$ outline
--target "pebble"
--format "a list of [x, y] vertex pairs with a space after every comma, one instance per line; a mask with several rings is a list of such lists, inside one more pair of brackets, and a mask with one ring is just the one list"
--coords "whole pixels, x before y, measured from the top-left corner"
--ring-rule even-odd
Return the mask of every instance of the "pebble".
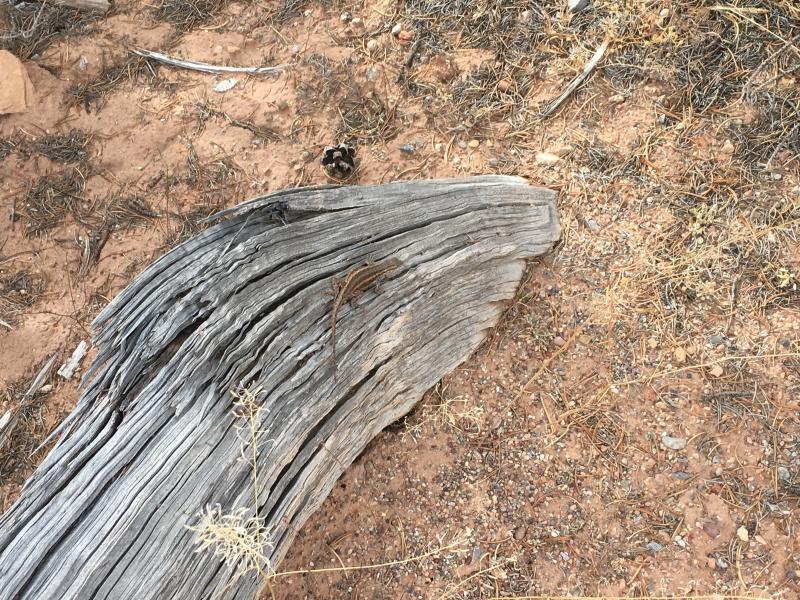
[[687, 440], [685, 438], [673, 437], [663, 433], [661, 437], [662, 444], [667, 448], [673, 450], [679, 451], [685, 448], [687, 444]]
[[299, 45], [293, 45], [290, 50], [290, 53], [293, 57], [299, 55], [303, 48]]
[[525, 10], [520, 13], [519, 17], [519, 21], [521, 22], [526, 23], [530, 22], [531, 18], [531, 11], [529, 10]]
[[665, 8], [660, 11], [659, 16], [661, 19], [665, 19], [669, 17], [671, 11], [667, 8]]
[[221, 81], [216, 84], [212, 88], [214, 92], [223, 93], [228, 91], [234, 88], [239, 80], [235, 78], [228, 78]]
[[784, 466], [777, 466], [777, 475], [779, 480], [787, 482], [790, 482], [792, 478], [789, 469]]
[[748, 542], [749, 540], [749, 533], [746, 527], [742, 526], [740, 526], [737, 530], [736, 534], [739, 539], [744, 542]]
[[523, 539], [525, 536], [527, 532], [527, 528], [523, 526], [520, 526], [515, 529], [514, 534], [514, 539], [518, 541]]
[[720, 569], [721, 570], [726, 570], [728, 566], [727, 562], [720, 558], [717, 558], [715, 562], [716, 567]]
[[712, 367], [709, 372], [713, 377], [717, 378], [721, 377], [724, 373], [724, 369], [721, 365], [717, 364]]
[[556, 336], [553, 340], [554, 345], [558, 347], [563, 347], [566, 343], [566, 341], [560, 336]]
[[369, 52], [374, 52], [378, 50], [380, 46], [379, 42], [378, 41], [374, 39], [370, 39], [367, 43], [366, 47]]
[[614, 104], [619, 104], [624, 103], [626, 99], [624, 95], [620, 94], [616, 94], [610, 97], [609, 96], [609, 101]]
[[480, 145], [480, 141], [476, 139], [473, 139], [468, 142], [468, 147], [474, 149], [479, 147]]
[[400, 151], [403, 153], [408, 154], [413, 154], [416, 152], [417, 148], [413, 143], [406, 143], [400, 147]]
[[78, 62], [77, 67], [80, 71], [84, 71], [87, 69], [88, 61], [85, 56], [81, 56]]
[[554, 154], [547, 152], [538, 152], [535, 157], [536, 162], [541, 165], [546, 166], [552, 166], [558, 163], [561, 159], [560, 157]]
[[481, 550], [479, 546], [475, 546], [472, 550], [471, 557], [471, 561], [472, 563], [476, 563], [480, 561], [481, 555]]
[[48, 393], [53, 390], [53, 385], [51, 384], [47, 384], [40, 387], [38, 391], [39, 394], [44, 394]]
[[466, 142], [462, 140], [458, 140], [456, 144], [461, 149], [466, 149], [468, 146]]
[[488, 165], [491, 167], [495, 167], [499, 166], [499, 160], [496, 158], [490, 158], [488, 161]]
[[279, 110], [285, 110], [289, 108], [289, 103], [284, 99], [279, 99], [276, 103], [277, 106]]
[[340, 18], [341, 22], [346, 23], [352, 21], [353, 18], [351, 13], [346, 11], [341, 14]]
[[782, 179], [782, 174], [778, 172], [772, 172], [770, 175], [773, 180], [778, 181]]
[[391, 32], [393, 36], [398, 36], [402, 30], [402, 25], [399, 23], [392, 28]]
[[652, 554], [659, 552], [663, 549], [663, 545], [655, 541], [650, 541], [646, 546], [647, 550]]
[[574, 14], [583, 10], [589, 6], [589, 0], [568, 0], [568, 13]]
[[397, 36], [399, 40], [406, 42], [412, 40], [414, 37], [414, 33], [411, 32], [406, 30], [402, 30]]
[[725, 337], [721, 335], [717, 334], [710, 336], [708, 340], [708, 344], [713, 347], [715, 347], [721, 344], [725, 341]]
[[373, 81], [377, 78], [379, 74], [379, 70], [374, 66], [369, 66], [365, 71], [365, 76], [368, 81]]
[[678, 363], [685, 363], [687, 356], [686, 350], [680, 347], [679, 347], [674, 350], [674, 357]]
[[352, 19], [352, 25], [356, 27], [359, 27], [363, 25], [363, 19], [362, 19], [358, 17]]
[[734, 152], [735, 148], [733, 143], [730, 139], [726, 139], [722, 147], [722, 152], [727, 154], [731, 154]]
[[600, 227], [599, 223], [595, 220], [593, 219], [589, 219], [587, 220], [586, 221], [586, 226], [591, 230], [598, 230]]

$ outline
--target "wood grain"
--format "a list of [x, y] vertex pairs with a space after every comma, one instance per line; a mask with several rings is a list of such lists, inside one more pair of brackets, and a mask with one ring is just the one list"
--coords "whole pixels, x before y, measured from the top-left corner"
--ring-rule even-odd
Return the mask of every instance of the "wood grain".
[[[253, 515], [252, 469], [240, 458], [243, 444], [229, 391], [241, 385], [261, 387], [263, 407], [257, 429], [258, 515], [266, 521], [274, 545], [264, 550], [273, 567], [281, 561], [298, 529], [326, 497], [340, 475], [378, 432], [407, 413], [428, 389], [467, 358], [496, 323], [504, 302], [513, 298], [527, 259], [547, 252], [560, 236], [554, 193], [513, 177], [488, 176], [453, 180], [402, 182], [376, 186], [299, 188], [263, 196], [216, 215], [211, 226], [157, 260], [133, 280], [95, 319], [97, 356], [84, 379], [85, 391], [59, 431], [60, 440], [26, 484], [19, 501], [0, 518], [0, 597], [48, 599], [123, 598], [255, 598], [264, 581], [252, 574], [235, 579], [236, 565], [224, 564], [209, 552], [196, 553], [194, 526], [203, 507], [219, 505], [225, 512], [241, 508]], [[367, 289], [356, 306], [343, 306], [338, 318], [338, 379], [334, 379], [330, 362], [330, 280], [367, 261], [397, 258], [404, 264], [375, 290]], [[275, 218], [276, 206], [285, 209], [286, 225]]]

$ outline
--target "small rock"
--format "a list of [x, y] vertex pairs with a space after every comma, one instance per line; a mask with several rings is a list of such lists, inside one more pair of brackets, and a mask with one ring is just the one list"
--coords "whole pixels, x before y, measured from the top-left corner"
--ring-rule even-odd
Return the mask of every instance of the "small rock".
[[379, 73], [379, 69], [374, 66], [369, 66], [365, 71], [365, 76], [368, 81], [373, 81], [378, 78]]
[[782, 179], [782, 174], [778, 172], [771, 172], [770, 175], [771, 179], [775, 181], [778, 181]]
[[414, 33], [406, 30], [402, 30], [398, 35], [398, 39], [404, 42], [408, 42], [414, 38]]
[[340, 15], [340, 21], [344, 23], [348, 23], [348, 22], [352, 21], [353, 18], [351, 13], [346, 11]]
[[280, 99], [276, 102], [276, 106], [277, 106], [279, 110], [287, 110], [289, 107], [289, 102], [284, 99]]
[[601, 228], [599, 224], [596, 220], [592, 219], [588, 219], [587, 221], [586, 219], [586, 225], [588, 229], [595, 231]]
[[691, 473], [689, 473], [685, 471], [677, 471], [672, 473], [673, 476], [682, 481], [686, 481], [692, 477]]
[[391, 31], [392, 35], [396, 37], [397, 36], [401, 33], [402, 29], [402, 25], [399, 23], [393, 27]]
[[716, 560], [712, 557], [708, 557], [706, 561], [708, 568], [713, 569], [714, 569], [716, 565]]
[[480, 145], [480, 141], [476, 139], [473, 139], [468, 142], [468, 147], [474, 149], [479, 147]]
[[736, 534], [739, 539], [744, 542], [748, 542], [749, 540], [749, 533], [746, 527], [742, 526], [740, 526], [737, 530]]
[[513, 535], [514, 535], [514, 539], [518, 541], [523, 539], [525, 536], [527, 532], [527, 528], [523, 526], [521, 526], [516, 528]]
[[306, 17], [308, 17], [312, 15], [312, 11], [308, 9], [307, 9], [303, 12], [303, 16]]
[[725, 341], [725, 337], [721, 335], [717, 334], [716, 334], [709, 337], [708, 344], [713, 347], [715, 347], [721, 344]]
[[661, 10], [659, 14], [659, 18], [663, 20], [664, 19], [668, 18], [670, 14], [670, 10], [667, 8], [665, 8]]
[[216, 45], [213, 49], [213, 54], [216, 55], [220, 55], [223, 51], [223, 47], [220, 45]]
[[687, 545], [686, 541], [680, 535], [676, 535], [674, 541], [674, 543], [683, 549], [686, 549]]
[[239, 80], [235, 78], [228, 78], [221, 81], [216, 84], [212, 88], [214, 92], [223, 93], [229, 91], [235, 87]]
[[353, 18], [351, 24], [355, 27], [359, 27], [363, 25], [363, 19], [356, 17], [357, 18]]
[[583, 10], [589, 5], [589, 0], [568, 0], [568, 13], [574, 14]]
[[519, 21], [523, 23], [527, 23], [530, 22], [531, 18], [531, 11], [529, 10], [525, 10], [520, 13], [519, 17]]
[[77, 67], [80, 71], [84, 71], [86, 70], [88, 65], [88, 61], [85, 56], [81, 56], [78, 62]]
[[468, 146], [466, 142], [462, 140], [458, 140], [456, 143], [457, 146], [461, 149], [466, 149]]
[[720, 558], [717, 558], [715, 562], [716, 567], [720, 569], [720, 570], [724, 570], [728, 568], [728, 563], [724, 560]]
[[490, 158], [488, 161], [488, 165], [491, 167], [495, 167], [499, 166], [499, 160], [496, 158]]
[[233, 45], [229, 45], [225, 48], [229, 54], [234, 54], [241, 51], [241, 48], [237, 46]]
[[53, 385], [51, 384], [46, 384], [41, 387], [38, 391], [39, 394], [44, 394], [48, 393], [53, 390]]
[[295, 57], [295, 56], [299, 55], [303, 48], [299, 45], [293, 45], [290, 50], [290, 52], [291, 56]]
[[729, 154], [733, 153], [735, 149], [734, 145], [730, 139], [726, 139], [721, 149], [723, 153]]
[[779, 480], [787, 482], [790, 482], [792, 478], [789, 469], [784, 466], [777, 466], [777, 475]]
[[712, 367], [709, 372], [713, 377], [717, 378], [721, 377], [724, 373], [724, 369], [721, 365], [717, 364]]
[[511, 89], [513, 84], [512, 83], [509, 79], [504, 78], [499, 81], [497, 85], [500, 92], [507, 92]]
[[650, 541], [646, 546], [647, 550], [652, 554], [659, 552], [663, 549], [663, 545], [655, 541]]
[[685, 448], [687, 444], [687, 440], [684, 438], [672, 437], [663, 432], [661, 439], [662, 443], [666, 448], [677, 451], [681, 450]]
[[539, 152], [535, 155], [535, 159], [538, 164], [545, 166], [552, 166], [558, 163], [561, 159], [558, 155], [547, 152]]
[[558, 347], [563, 347], [566, 343], [566, 341], [560, 336], [555, 336], [553, 340], [554, 345]]
[[479, 546], [475, 546], [472, 550], [471, 557], [471, 563], [476, 563], [480, 561], [481, 555], [481, 550]]
[[366, 47], [369, 52], [374, 52], [378, 50], [380, 46], [380, 43], [375, 39], [370, 39], [367, 43]]
[[400, 151], [405, 154], [413, 154], [416, 152], [417, 148], [415, 144], [411, 143], [406, 143], [408, 144], [405, 144], [400, 147]]
[[679, 363], [684, 363], [687, 357], [687, 353], [685, 349], [679, 347], [674, 350], [674, 354], [675, 360]]
[[609, 97], [609, 101], [614, 104], [619, 104], [624, 103], [626, 99], [624, 95], [620, 94], [616, 94]]

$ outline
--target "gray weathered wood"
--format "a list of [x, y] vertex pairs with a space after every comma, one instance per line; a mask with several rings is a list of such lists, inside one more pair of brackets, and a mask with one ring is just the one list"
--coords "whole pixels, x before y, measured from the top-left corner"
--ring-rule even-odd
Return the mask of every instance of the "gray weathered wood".
[[[257, 426], [258, 515], [264, 519], [273, 545], [262, 548], [273, 567], [282, 559], [299, 527], [325, 498], [340, 475], [379, 431], [408, 412], [424, 393], [477, 347], [520, 281], [526, 259], [546, 252], [560, 236], [553, 192], [530, 186], [520, 178], [488, 176], [456, 180], [401, 182], [381, 186], [300, 188], [263, 196], [215, 216], [215, 224], [158, 259], [113, 300], [95, 320], [97, 356], [84, 378], [85, 388], [77, 406], [60, 430], [61, 439], [29, 480], [16, 504], [0, 518], [0, 597], [48, 599], [93, 598], [254, 598], [264, 581], [253, 572], [235, 579], [237, 564], [226, 564], [209, 552], [194, 552], [196, 515], [206, 506], [219, 505], [226, 513], [241, 508], [253, 516], [252, 468], [242, 459], [243, 443], [229, 392], [241, 384], [261, 387], [263, 408]], [[397, 256], [405, 265], [340, 313], [337, 330], [338, 377], [334, 378], [330, 360], [329, 279], [368, 259], [379, 260]], [[285, 203], [286, 224], [275, 217], [277, 203]]]

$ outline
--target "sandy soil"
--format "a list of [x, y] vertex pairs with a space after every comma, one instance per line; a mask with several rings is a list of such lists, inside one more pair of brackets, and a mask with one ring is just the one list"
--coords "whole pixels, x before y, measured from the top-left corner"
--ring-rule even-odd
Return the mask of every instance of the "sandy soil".
[[[147, 264], [194, 231], [196, 218], [268, 191], [327, 180], [318, 163], [323, 147], [349, 138], [358, 141], [358, 184], [496, 172], [518, 174], [559, 191], [564, 240], [550, 256], [530, 266], [517, 297], [481, 349], [426, 396], [414, 412], [375, 439], [301, 531], [278, 572], [391, 563], [379, 568], [281, 576], [271, 579], [265, 598], [482, 598], [557, 594], [641, 597], [735, 592], [782, 598], [800, 598], [797, 520], [800, 515], [800, 337], [797, 234], [800, 200], [796, 146], [779, 147], [769, 169], [754, 166], [728, 128], [759, 122], [758, 108], [733, 100], [704, 115], [665, 107], [670, 82], [646, 78], [621, 86], [602, 68], [553, 118], [520, 120], [520, 106], [552, 100], [592, 53], [594, 47], [572, 38], [577, 53], [557, 52], [525, 80], [502, 67], [493, 49], [462, 47], [456, 39], [445, 53], [421, 46], [411, 69], [403, 66], [419, 32], [392, 1], [366, 0], [361, 4], [303, 4], [286, 19], [270, 18], [286, 3], [226, 4], [208, 21], [178, 36], [143, 3], [119, 2], [113, 15], [94, 22], [87, 34], [62, 37], [25, 65], [36, 92], [36, 106], [26, 114], [0, 116], [0, 140], [15, 141], [0, 160], [0, 316], [0, 415], [19, 406], [31, 379], [52, 355], [60, 365], [90, 332], [91, 318]], [[41, 455], [27, 455], [79, 398], [78, 376], [68, 381], [54, 375], [25, 411], [13, 448], [2, 457], [0, 511], [10, 506]], [[159, 67], [122, 80], [96, 99], [77, 92], [126, 59], [126, 47], [161, 48], [171, 40], [170, 54], [228, 65], [286, 64], [277, 76], [244, 77], [225, 94], [212, 91], [222, 77]], [[84, 158], [53, 161], [30, 144], [77, 129], [89, 136]], [[79, 187], [61, 201], [38, 206], [30, 193], [38, 183], [70, 175]], [[681, 23], [651, 8], [652, 44], [679, 32]], [[482, 69], [504, 72], [486, 90], [469, 78]], [[798, 86], [797, 72], [769, 85]], [[667, 2], [679, 14], [691, 9]], [[480, 98], [502, 99], [484, 107]]]

